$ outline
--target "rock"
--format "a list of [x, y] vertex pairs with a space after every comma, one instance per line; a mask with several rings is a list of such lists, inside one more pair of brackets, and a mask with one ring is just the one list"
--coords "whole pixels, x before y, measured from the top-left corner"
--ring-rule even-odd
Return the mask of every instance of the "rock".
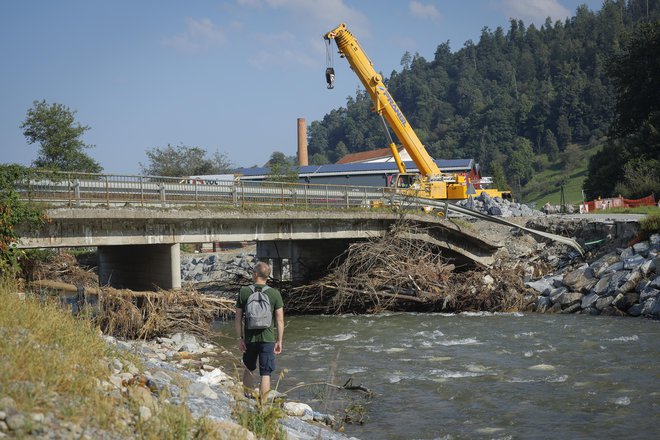
[[561, 304], [563, 309], [564, 309], [577, 303], [580, 303], [583, 295], [578, 292], [565, 292], [558, 298], [558, 302]]
[[660, 274], [657, 276], [651, 281], [650, 286], [651, 287], [656, 289], [660, 289]]
[[28, 425], [28, 419], [23, 414], [19, 413], [14, 413], [7, 416], [5, 421], [10, 431], [19, 431]]
[[620, 262], [618, 255], [612, 254], [606, 254], [591, 264], [590, 266], [595, 277], [599, 278], [606, 272], [610, 265]]
[[203, 373], [201, 378], [197, 381], [199, 382], [211, 385], [216, 385], [222, 382], [232, 381], [232, 378], [226, 374], [221, 370], [216, 368], [211, 371]]
[[611, 296], [604, 296], [606, 297], [601, 297], [597, 300], [595, 304], [595, 308], [602, 312], [606, 307], [609, 307], [612, 302], [614, 298]]
[[149, 407], [144, 406], [140, 406], [138, 412], [139, 410], [139, 416], [141, 421], [147, 421], [152, 417], [152, 413]]
[[648, 241], [644, 241], [644, 242], [637, 243], [632, 246], [633, 249], [635, 253], [636, 254], [640, 255], [645, 258], [648, 256], [650, 249], [650, 245]]
[[563, 309], [561, 313], [566, 314], [574, 313], [580, 310], [581, 308], [581, 306], [579, 302], [577, 302], [575, 303], [564, 309]]
[[132, 386], [127, 388], [127, 392], [130, 399], [134, 402], [141, 406], [154, 407], [156, 403], [156, 401], [150, 390], [141, 386]]
[[213, 439], [224, 440], [232, 440], [236, 439], [249, 440], [256, 440], [256, 436], [251, 431], [231, 421], [221, 420], [223, 421], [213, 421], [214, 433]]
[[621, 261], [614, 263], [607, 267], [607, 268], [604, 273], [606, 274], [623, 270], [624, 266], [624, 263]]
[[10, 397], [9, 396], [5, 396], [5, 397], [0, 398], [0, 410], [1, 410], [5, 411], [9, 409], [13, 409], [17, 406], [16, 405], [15, 401]]
[[645, 262], [645, 258], [643, 256], [639, 255], [635, 255], [631, 257], [624, 260], [623, 261], [623, 268], [627, 270], [634, 270], [638, 268], [639, 266]]
[[303, 403], [295, 402], [285, 402], [283, 405], [283, 410], [289, 415], [293, 416], [300, 417], [304, 416], [306, 412], [313, 414], [312, 408], [308, 405]]
[[563, 279], [563, 284], [570, 287], [572, 291], [577, 291], [588, 290], [596, 284], [598, 280], [594, 278], [589, 266], [585, 264], [581, 267], [565, 275]]
[[617, 292], [622, 293], [633, 291], [643, 276], [641, 270], [636, 270], [632, 272], [625, 278], [625, 282], [619, 286], [616, 290]]
[[643, 307], [644, 307], [643, 304], [637, 303], [639, 304], [635, 304], [628, 309], [627, 312], [630, 316], [634, 317], [638, 317], [641, 316]]
[[541, 294], [547, 296], [553, 287], [551, 278], [542, 278], [535, 281], [526, 282], [525, 285], [535, 290]]
[[581, 302], [581, 307], [584, 309], [588, 308], [595, 304], [599, 297], [597, 293], [590, 293], [590, 294], [583, 296]]
[[563, 286], [556, 289], [553, 289], [548, 295], [552, 302], [552, 303], [556, 303], [559, 302], [562, 296], [569, 291], [567, 287]]
[[550, 298], [545, 296], [540, 296], [533, 305], [532, 310], [540, 313], [544, 313], [552, 306], [552, 302]]
[[660, 294], [660, 290], [654, 288], [649, 286], [641, 292], [640, 293], [640, 297], [639, 302], [642, 303], [646, 302], [649, 299], [653, 299], [659, 296]]
[[616, 296], [612, 302], [612, 305], [616, 307], [621, 310], [625, 311], [629, 309], [632, 305], [638, 302], [640, 297], [639, 293], [632, 291], [634, 292], [620, 293]]
[[502, 210], [500, 207], [496, 206], [491, 206], [493, 207], [488, 208], [487, 212], [489, 215], [496, 216], [502, 216]]
[[630, 247], [622, 250], [620, 254], [620, 260], [623, 261], [630, 258], [634, 255], [634, 251], [632, 247]]
[[652, 260], [646, 260], [645, 262], [640, 265], [638, 269], [644, 276], [648, 276], [654, 269], [654, 261]]
[[218, 395], [206, 384], [198, 381], [198, 382], [191, 383], [188, 387], [188, 391], [191, 396], [208, 398], [213, 400], [218, 399]]

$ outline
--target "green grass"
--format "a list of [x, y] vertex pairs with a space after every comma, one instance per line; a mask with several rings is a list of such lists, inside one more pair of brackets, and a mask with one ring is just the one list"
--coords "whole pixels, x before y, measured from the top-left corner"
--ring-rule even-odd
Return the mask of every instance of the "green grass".
[[[139, 359], [129, 353], [115, 349], [100, 337], [99, 329], [88, 320], [73, 317], [70, 312], [60, 308], [58, 301], [27, 294], [18, 296], [19, 286], [15, 279], [0, 278], [0, 381], [0, 396], [9, 396], [15, 401], [17, 410], [24, 413], [51, 413], [61, 422], [65, 421], [84, 426], [93, 426], [115, 433], [115, 437], [150, 439], [227, 438], [206, 418], [194, 419], [185, 404], [174, 405], [166, 401], [167, 390], [161, 391], [157, 407], [153, 408], [153, 417], [147, 421], [140, 421], [139, 408], [127, 395], [109, 395], [98, 386], [111, 376], [111, 359], [120, 359], [124, 365], [131, 363], [142, 371]], [[18, 437], [28, 436], [33, 426], [27, 425], [23, 432], [15, 433]]]
[[589, 158], [600, 150], [601, 145], [597, 145], [592, 147], [580, 150], [580, 154], [575, 158], [573, 170], [567, 174], [560, 160], [551, 163], [549, 168], [539, 172], [535, 173], [531, 180], [523, 187], [522, 194], [522, 201], [528, 204], [534, 203], [538, 210], [547, 202], [553, 205], [558, 205], [560, 202], [561, 190], [561, 183], [564, 182], [564, 198], [566, 203], [577, 204], [583, 201], [582, 191], [582, 187], [587, 175], [587, 169]]

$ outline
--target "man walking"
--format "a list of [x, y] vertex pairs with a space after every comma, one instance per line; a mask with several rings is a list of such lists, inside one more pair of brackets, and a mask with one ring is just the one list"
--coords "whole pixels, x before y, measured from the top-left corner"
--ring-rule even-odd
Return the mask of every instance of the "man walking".
[[255, 265], [252, 275], [254, 284], [240, 288], [236, 306], [235, 328], [238, 341], [238, 348], [243, 354], [244, 371], [243, 376], [243, 383], [246, 393], [254, 390], [255, 382], [253, 373], [256, 368], [258, 359], [259, 367], [260, 383], [259, 388], [260, 398], [265, 399], [270, 389], [271, 374], [275, 368], [275, 354], [280, 354], [282, 349], [284, 326], [283, 300], [278, 290], [266, 285], [271, 272], [270, 266], [264, 262], [259, 262]]

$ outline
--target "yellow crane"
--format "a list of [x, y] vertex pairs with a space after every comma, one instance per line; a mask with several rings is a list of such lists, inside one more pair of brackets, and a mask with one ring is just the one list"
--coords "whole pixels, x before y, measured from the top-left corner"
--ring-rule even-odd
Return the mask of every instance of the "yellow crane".
[[[341, 56], [345, 57], [371, 97], [373, 102], [372, 110], [380, 116], [384, 123], [391, 150], [399, 171], [392, 185], [402, 194], [433, 199], [466, 199], [470, 194], [477, 195], [483, 191], [495, 196], [503, 196], [502, 192], [490, 189], [469, 190], [470, 184], [462, 174], [446, 174], [441, 171], [422, 143], [383, 83], [382, 76], [376, 72], [370, 60], [346, 25], [342, 24], [324, 35], [327, 44], [334, 40]], [[419, 170], [419, 174], [415, 173], [408, 173], [384, 121], [387, 122]], [[329, 65], [326, 71], [326, 80], [330, 89], [334, 87], [334, 68]]]

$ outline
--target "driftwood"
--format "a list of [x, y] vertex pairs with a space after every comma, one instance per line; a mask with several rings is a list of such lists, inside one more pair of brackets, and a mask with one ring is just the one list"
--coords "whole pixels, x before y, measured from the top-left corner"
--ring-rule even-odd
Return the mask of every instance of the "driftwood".
[[374, 313], [382, 311], [437, 311], [450, 312], [473, 311], [510, 311], [522, 309], [525, 305], [524, 294], [527, 290], [522, 281], [521, 267], [495, 267], [484, 270], [459, 270], [449, 261], [443, 257], [440, 249], [432, 244], [415, 238], [424, 232], [408, 224], [400, 223], [384, 236], [369, 241], [351, 244], [346, 252], [334, 262], [328, 275], [312, 284], [291, 289], [284, 303], [291, 312], [308, 313]]
[[209, 334], [212, 321], [219, 316], [226, 316], [233, 314], [234, 302], [227, 299], [200, 294], [194, 290], [142, 292], [104, 288], [100, 297], [100, 306], [97, 321], [105, 333], [128, 338], [139, 338], [150, 339], [157, 336], [162, 336], [180, 332], [190, 333], [205, 336]]

